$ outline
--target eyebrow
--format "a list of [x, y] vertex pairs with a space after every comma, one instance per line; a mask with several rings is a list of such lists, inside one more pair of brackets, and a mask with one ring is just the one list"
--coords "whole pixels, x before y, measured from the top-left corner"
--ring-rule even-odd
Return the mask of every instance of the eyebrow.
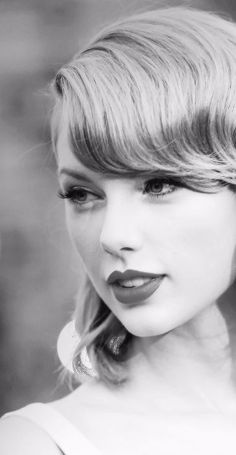
[[90, 182], [94, 181], [85, 174], [81, 172], [75, 171], [71, 169], [66, 168], [62, 168], [59, 172], [58, 174], [60, 175], [64, 174], [72, 177], [76, 179], [79, 179], [88, 182]]

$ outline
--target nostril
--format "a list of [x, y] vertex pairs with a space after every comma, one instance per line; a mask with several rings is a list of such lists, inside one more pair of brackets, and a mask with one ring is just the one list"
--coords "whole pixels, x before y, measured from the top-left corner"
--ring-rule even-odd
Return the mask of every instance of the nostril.
[[123, 252], [128, 251], [133, 251], [133, 248], [129, 247], [123, 247], [119, 245], [111, 245], [113, 244], [108, 245], [107, 243], [103, 242], [101, 242], [101, 245], [104, 251], [109, 254], [114, 256], [121, 257]]
[[129, 228], [123, 224], [118, 223], [118, 222], [111, 224], [107, 218], [102, 230], [100, 234], [100, 244], [103, 250], [107, 252], [116, 256], [120, 256], [122, 253], [135, 251], [140, 249], [142, 245], [142, 241], [141, 236], [139, 230], [136, 226], [129, 226]]
[[110, 255], [117, 257], [121, 256], [122, 255], [118, 253], [120, 252], [116, 250], [111, 247], [109, 247], [105, 245], [102, 242], [102, 247], [105, 252]]

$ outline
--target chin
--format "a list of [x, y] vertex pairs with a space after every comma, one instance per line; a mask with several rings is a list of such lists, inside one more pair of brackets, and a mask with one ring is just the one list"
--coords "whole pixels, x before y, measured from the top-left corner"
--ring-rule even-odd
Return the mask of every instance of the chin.
[[143, 320], [141, 324], [128, 324], [123, 321], [121, 321], [124, 326], [128, 332], [137, 337], [143, 338], [146, 337], [157, 337], [165, 334], [171, 331], [177, 327], [176, 325], [170, 324], [159, 324], [149, 323], [144, 321]]
[[141, 311], [140, 313], [136, 314], [134, 312], [124, 315], [117, 316], [120, 320], [124, 327], [133, 335], [139, 337], [157, 337], [168, 333], [182, 326], [187, 323], [195, 317], [199, 313], [187, 313], [185, 312], [181, 314], [181, 312], [172, 310], [166, 311], [160, 311], [157, 308], [155, 312], [149, 308], [145, 308], [145, 312]]

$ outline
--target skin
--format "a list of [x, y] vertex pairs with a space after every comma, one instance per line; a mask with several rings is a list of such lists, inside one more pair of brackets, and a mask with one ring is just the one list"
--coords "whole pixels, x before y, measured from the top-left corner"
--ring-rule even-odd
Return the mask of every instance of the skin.
[[[232, 406], [232, 388], [231, 377], [232, 361], [228, 347], [230, 332], [223, 313], [219, 306], [219, 300], [224, 309], [228, 300], [227, 293], [234, 283], [235, 274], [236, 220], [236, 195], [226, 187], [214, 194], [195, 192], [181, 187], [172, 192], [167, 186], [163, 188], [152, 186], [152, 194], [143, 192], [144, 185], [148, 178], [129, 179], [105, 177], [86, 168], [73, 154], [68, 143], [65, 125], [61, 130], [58, 141], [58, 172], [61, 191], [65, 192], [76, 187], [86, 188], [86, 193], [75, 193], [74, 201], [66, 200], [66, 217], [69, 233], [96, 291], [126, 328], [137, 337], [134, 347], [134, 355], [130, 362], [131, 390], [127, 385], [127, 398], [141, 396], [144, 406], [153, 406], [153, 390], [159, 390], [158, 400], [162, 397], [163, 406], [168, 407], [168, 397], [173, 396], [173, 387], [178, 390], [176, 405], [193, 410], [203, 406]], [[135, 269], [141, 271], [166, 275], [160, 287], [151, 297], [137, 305], [124, 305], [117, 300], [106, 280], [113, 270]], [[71, 171], [85, 174], [91, 181], [86, 183], [80, 178], [69, 175]], [[204, 399], [199, 401], [200, 394]], [[183, 394], [186, 399], [184, 405]]]
[[[146, 179], [116, 179], [106, 178], [86, 168], [72, 154], [64, 131], [58, 140], [59, 176], [63, 168], [84, 173], [91, 181], [91, 184], [62, 173], [60, 177], [60, 184], [63, 191], [80, 186], [88, 191], [87, 196], [82, 194], [82, 205], [66, 200], [66, 214], [67, 224], [71, 237], [82, 260], [89, 276], [100, 296], [131, 333], [144, 337], [163, 334], [188, 321], [204, 308], [216, 300], [230, 285], [234, 276], [236, 236], [236, 195], [226, 188], [215, 194], [204, 194], [181, 188], [172, 193], [157, 197], [142, 193], [142, 184]], [[113, 270], [125, 270], [129, 268], [149, 272], [166, 274], [166, 278], [157, 292], [150, 297], [144, 304], [133, 307], [123, 305], [115, 298], [111, 288], [105, 281]]]

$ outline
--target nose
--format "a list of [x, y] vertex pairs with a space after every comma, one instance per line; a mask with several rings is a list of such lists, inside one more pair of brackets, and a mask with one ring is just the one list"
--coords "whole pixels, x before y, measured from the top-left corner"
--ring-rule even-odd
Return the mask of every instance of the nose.
[[106, 212], [104, 216], [102, 228], [100, 236], [100, 243], [104, 251], [115, 256], [123, 256], [124, 251], [138, 251], [141, 247], [141, 234], [139, 226], [140, 219], [138, 219], [131, 206], [119, 201], [121, 202], [114, 205], [107, 206]]

